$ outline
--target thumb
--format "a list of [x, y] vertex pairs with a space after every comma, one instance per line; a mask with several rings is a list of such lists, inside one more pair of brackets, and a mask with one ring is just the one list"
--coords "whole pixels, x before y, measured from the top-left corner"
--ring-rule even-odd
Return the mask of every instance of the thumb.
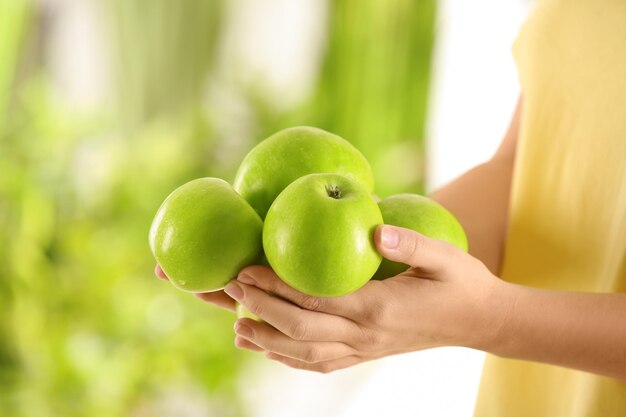
[[434, 272], [442, 271], [449, 267], [459, 256], [459, 251], [454, 246], [443, 241], [429, 238], [424, 235], [409, 229], [388, 225], [381, 225], [376, 229], [374, 239], [378, 250], [381, 255], [389, 260], [406, 264], [412, 267], [418, 268], [425, 271]]

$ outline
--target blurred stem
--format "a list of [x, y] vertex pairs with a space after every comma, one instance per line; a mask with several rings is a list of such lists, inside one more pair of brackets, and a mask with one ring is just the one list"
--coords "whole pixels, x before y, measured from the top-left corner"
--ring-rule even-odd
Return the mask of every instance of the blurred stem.
[[112, 37], [116, 53], [117, 97], [122, 119], [127, 124], [135, 125], [160, 115], [196, 107], [201, 99], [205, 80], [213, 61], [221, 20], [223, 6], [222, 1], [214, 0], [187, 2], [175, 2], [168, 0], [116, 0], [110, 3]]
[[23, 40], [31, 10], [30, 2], [25, 0], [0, 0], [0, 139], [6, 129], [6, 125], [9, 102], [12, 96], [12, 87], [17, 66], [20, 54], [20, 47]]
[[[357, 146], [372, 164], [377, 181], [377, 192], [381, 195], [405, 191], [420, 192], [423, 186], [422, 159], [427, 104], [429, 92], [430, 72], [436, 13], [436, 1], [391, 0], [384, 2], [348, 0], [330, 1], [329, 45], [322, 69], [318, 92], [312, 104], [312, 113], [317, 124], [343, 136]], [[400, 142], [409, 150], [415, 150], [413, 167], [405, 167], [411, 160], [389, 164], [389, 158], [393, 158], [393, 151]], [[395, 165], [397, 171], [389, 172], [390, 165]]]

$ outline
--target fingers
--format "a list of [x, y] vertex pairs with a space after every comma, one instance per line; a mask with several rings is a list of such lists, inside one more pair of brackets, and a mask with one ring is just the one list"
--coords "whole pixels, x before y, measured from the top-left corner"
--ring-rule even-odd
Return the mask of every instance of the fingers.
[[156, 276], [160, 279], [164, 280], [168, 280], [168, 278], [160, 266], [161, 265], [156, 264], [155, 269], [154, 271]]
[[217, 291], [204, 293], [194, 293], [194, 296], [208, 303], [216, 306], [230, 311], [235, 312], [236, 306], [236, 302], [223, 291], [221, 290]]
[[412, 230], [394, 226], [386, 225], [382, 225], [376, 229], [374, 238], [378, 251], [386, 258], [393, 261], [404, 263], [427, 273], [441, 272], [453, 264], [462, 252], [452, 245], [442, 241], [429, 238], [419, 233]]
[[353, 354], [354, 350], [344, 343], [338, 342], [322, 342], [298, 341], [291, 338], [264, 323], [260, 323], [250, 319], [244, 318], [237, 321], [234, 328], [238, 336], [245, 338], [264, 350], [309, 363], [314, 363], [342, 358]]
[[262, 266], [250, 266], [242, 270], [236, 280], [275, 294], [284, 299], [288, 300], [306, 310], [322, 312], [344, 317], [351, 318], [359, 316], [367, 309], [367, 304], [360, 295], [361, 290], [351, 294], [342, 297], [326, 298], [310, 296], [300, 292], [290, 287], [279, 278], [272, 269]]
[[234, 343], [237, 348], [242, 349], [249, 350], [255, 352], [263, 352], [264, 350], [252, 342], [242, 337], [237, 336]]
[[337, 370], [346, 368], [357, 364], [363, 362], [363, 359], [355, 355], [352, 355], [338, 359], [313, 363], [309, 363], [271, 352], [267, 352], [266, 357], [270, 359], [284, 364], [292, 368], [316, 372], [322, 373], [326, 374]]
[[233, 280], [224, 288], [227, 294], [241, 303], [251, 312], [292, 339], [306, 341], [341, 341], [349, 343], [357, 337], [359, 328], [355, 323], [342, 317], [332, 315], [321, 312], [315, 312], [303, 309], [296, 305], [277, 297], [267, 294], [264, 290]]

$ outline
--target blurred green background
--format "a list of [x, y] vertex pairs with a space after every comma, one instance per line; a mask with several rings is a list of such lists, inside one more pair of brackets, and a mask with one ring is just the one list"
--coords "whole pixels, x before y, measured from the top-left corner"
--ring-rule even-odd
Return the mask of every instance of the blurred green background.
[[[379, 196], [405, 191], [423, 191], [423, 142], [436, 9], [435, 0], [289, 2], [128, 0], [0, 0], [0, 416], [161, 416], [189, 410], [187, 415], [247, 416], [236, 381], [255, 356], [233, 348], [232, 315], [212, 308], [154, 278], [146, 234], [153, 216], [164, 197], [178, 185], [200, 176], [218, 176], [231, 181], [241, 159], [256, 142], [284, 127], [302, 124], [317, 126], [342, 135], [362, 150], [374, 168]], [[283, 9], [301, 2], [308, 4], [297, 20]], [[291, 29], [315, 35], [296, 37]], [[268, 36], [268, 26], [280, 31]]]

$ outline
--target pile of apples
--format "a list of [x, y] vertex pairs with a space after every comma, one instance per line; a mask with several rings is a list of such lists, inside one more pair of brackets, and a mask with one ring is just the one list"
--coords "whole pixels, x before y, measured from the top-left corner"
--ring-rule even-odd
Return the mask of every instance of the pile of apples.
[[220, 290], [245, 267], [252, 264], [268, 264], [284, 282], [297, 290], [313, 296], [336, 297], [356, 291], [371, 279], [383, 279], [399, 274], [409, 267], [382, 258], [375, 248], [373, 239], [375, 227], [384, 223], [411, 229], [433, 238], [447, 241], [467, 251], [467, 239], [462, 227], [453, 215], [433, 200], [414, 194], [402, 194], [389, 197], [377, 202], [373, 195], [374, 181], [371, 168], [364, 156], [346, 140], [334, 134], [312, 127], [294, 127], [277, 132], [254, 147], [244, 159], [237, 173], [233, 186], [218, 178], [201, 178], [188, 182], [172, 192], [158, 209], [150, 230], [149, 241], [153, 255], [174, 286], [182, 290], [192, 292], [207, 292]]

